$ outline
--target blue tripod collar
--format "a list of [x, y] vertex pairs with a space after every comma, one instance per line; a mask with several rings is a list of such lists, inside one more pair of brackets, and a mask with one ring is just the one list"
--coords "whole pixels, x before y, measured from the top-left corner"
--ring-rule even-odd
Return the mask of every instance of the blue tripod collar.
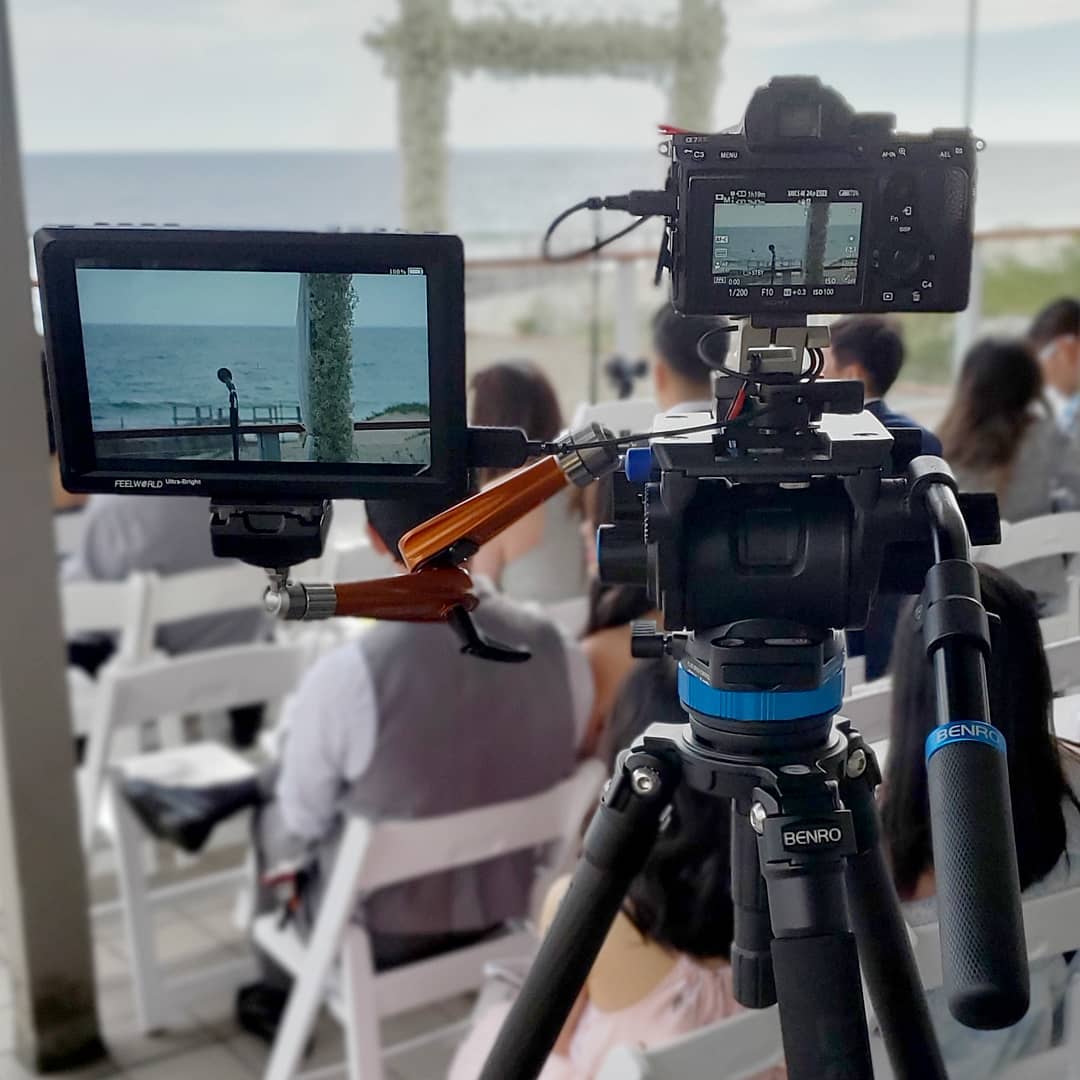
[[822, 683], [814, 690], [780, 691], [735, 691], [713, 687], [680, 663], [678, 674], [679, 698], [684, 706], [698, 713], [731, 721], [758, 722], [790, 722], [837, 712], [842, 705], [844, 689], [844, 657], [842, 651], [825, 664]]

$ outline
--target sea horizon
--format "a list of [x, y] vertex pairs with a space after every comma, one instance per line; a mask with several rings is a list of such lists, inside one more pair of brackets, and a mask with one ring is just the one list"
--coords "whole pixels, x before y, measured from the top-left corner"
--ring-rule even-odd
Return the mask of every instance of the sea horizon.
[[[176, 223], [186, 226], [319, 229], [403, 228], [400, 202], [401, 162], [396, 148], [354, 150], [323, 147], [305, 150], [255, 149], [44, 150], [23, 153], [28, 226], [31, 231], [47, 224]], [[561, 146], [449, 149], [448, 228], [482, 251], [512, 254], [534, 253], [544, 231], [556, 213], [586, 196], [660, 185], [667, 165], [653, 141], [642, 146], [585, 148]], [[1080, 174], [1080, 141], [1040, 141], [991, 143], [978, 156], [977, 229], [1074, 227], [1080, 224], [1080, 206], [1073, 177]]]

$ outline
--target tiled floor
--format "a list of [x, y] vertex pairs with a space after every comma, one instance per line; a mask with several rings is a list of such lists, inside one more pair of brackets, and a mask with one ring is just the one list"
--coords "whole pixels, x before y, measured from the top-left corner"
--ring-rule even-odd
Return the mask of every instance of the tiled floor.
[[[95, 954], [99, 992], [99, 1011], [111, 1058], [93, 1068], [49, 1075], [86, 1080], [121, 1077], [131, 1080], [246, 1080], [261, 1076], [267, 1059], [267, 1046], [238, 1029], [232, 1016], [232, 992], [224, 990], [204, 996], [184, 1012], [182, 1022], [166, 1034], [147, 1038], [138, 1033], [119, 916], [111, 915], [94, 920]], [[224, 957], [245, 956], [246, 937], [232, 925], [232, 893], [224, 890], [218, 894], [189, 901], [163, 911], [158, 918], [160, 954], [173, 971], [220, 963]], [[443, 1080], [459, 1032], [452, 1032], [387, 1059], [386, 1080]], [[387, 1019], [382, 1025], [384, 1046], [444, 1027], [467, 1016], [471, 1004], [467, 997]], [[9, 973], [0, 960], [0, 1080], [25, 1080], [35, 1074], [27, 1072], [11, 1053], [13, 1021]], [[336, 1024], [325, 1016], [319, 1026], [306, 1069], [335, 1065], [343, 1060], [342, 1040]]]

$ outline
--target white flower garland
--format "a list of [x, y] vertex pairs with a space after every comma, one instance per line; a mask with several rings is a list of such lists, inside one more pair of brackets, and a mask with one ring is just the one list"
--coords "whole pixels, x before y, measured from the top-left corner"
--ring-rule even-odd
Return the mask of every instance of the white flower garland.
[[462, 22], [452, 16], [450, 0], [399, 0], [400, 19], [367, 38], [368, 44], [384, 55], [388, 73], [397, 79], [399, 144], [403, 168], [403, 212], [408, 229], [434, 230], [447, 228], [447, 161], [446, 132], [451, 73], [483, 71], [506, 77], [585, 74], [650, 79], [668, 89], [673, 124], [697, 130], [710, 130], [712, 107], [720, 77], [720, 56], [725, 42], [724, 19], [719, 0], [679, 0], [678, 19], [668, 28], [626, 17], [572, 21], [524, 18], [505, 5], [498, 13]]

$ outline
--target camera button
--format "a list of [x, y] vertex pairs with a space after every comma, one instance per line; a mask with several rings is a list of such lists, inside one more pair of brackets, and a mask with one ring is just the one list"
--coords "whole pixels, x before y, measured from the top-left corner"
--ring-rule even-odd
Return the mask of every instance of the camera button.
[[906, 279], [914, 277], [919, 271], [922, 265], [923, 257], [920, 248], [913, 242], [898, 241], [896, 245], [885, 260], [885, 269], [889, 276], [898, 279]]

